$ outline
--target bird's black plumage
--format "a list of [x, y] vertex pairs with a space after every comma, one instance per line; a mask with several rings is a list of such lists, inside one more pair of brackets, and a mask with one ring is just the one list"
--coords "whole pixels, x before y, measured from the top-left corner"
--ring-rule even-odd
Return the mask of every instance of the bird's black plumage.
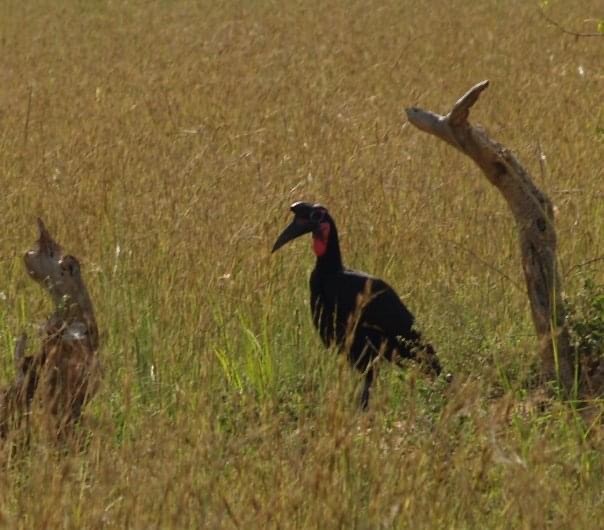
[[311, 307], [313, 322], [326, 346], [336, 345], [346, 353], [351, 364], [366, 375], [360, 404], [365, 408], [368, 404], [370, 390], [374, 374], [373, 360], [381, 356], [391, 361], [399, 362], [405, 358], [417, 360], [429, 371], [435, 375], [440, 373], [441, 367], [433, 346], [423, 341], [420, 333], [414, 329], [414, 317], [391, 287], [384, 281], [366, 274], [345, 268], [342, 261], [336, 224], [326, 208], [321, 205], [302, 202], [298, 202], [290, 206], [295, 218], [278, 238], [273, 248], [273, 252], [289, 241], [307, 233], [312, 233], [314, 250], [317, 257], [315, 267], [310, 277]]

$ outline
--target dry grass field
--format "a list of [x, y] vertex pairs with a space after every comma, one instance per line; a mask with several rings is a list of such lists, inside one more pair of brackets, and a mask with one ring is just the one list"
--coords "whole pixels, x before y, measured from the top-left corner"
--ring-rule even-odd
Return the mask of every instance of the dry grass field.
[[[14, 341], [24, 328], [31, 337], [51, 304], [25, 274], [21, 255], [36, 237], [35, 217], [42, 217], [54, 235], [81, 261], [100, 324], [104, 378], [103, 387], [85, 412], [79, 450], [56, 446], [34, 430], [29, 447], [15, 454], [0, 449], [0, 527], [13, 529], [116, 528], [600, 529], [604, 515], [604, 431], [564, 402], [553, 401], [544, 409], [534, 407], [529, 383], [535, 368], [536, 348], [513, 221], [506, 204], [467, 157], [405, 123], [404, 108], [413, 104], [444, 113], [476, 81], [492, 81], [471, 114], [497, 139], [512, 148], [557, 205], [561, 269], [570, 300], [580, 294], [587, 279], [604, 284], [604, 226], [604, 38], [574, 38], [547, 24], [529, 1], [287, 1], [225, 2], [4, 0], [0, 5], [0, 198], [0, 382], [11, 379]], [[398, 290], [456, 380], [428, 382], [414, 369], [381, 368], [370, 412], [362, 414], [354, 404], [361, 380], [340, 357], [324, 349], [310, 319], [307, 280], [315, 261], [306, 239], [270, 255], [272, 243], [290, 218], [288, 204], [301, 199], [326, 203], [338, 223], [345, 263], [384, 278]], [[572, 3], [551, 0], [547, 13], [572, 29], [595, 30], [590, 18], [604, 18], [601, 0]]]

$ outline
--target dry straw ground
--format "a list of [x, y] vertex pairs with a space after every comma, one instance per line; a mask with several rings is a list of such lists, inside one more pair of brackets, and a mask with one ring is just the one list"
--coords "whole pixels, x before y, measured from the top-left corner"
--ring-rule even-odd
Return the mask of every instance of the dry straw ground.
[[[404, 124], [403, 107], [416, 104], [442, 112], [473, 83], [488, 78], [492, 84], [471, 115], [516, 152], [557, 204], [561, 265], [569, 295], [578, 292], [586, 276], [604, 282], [603, 262], [579, 265], [604, 254], [604, 39], [575, 39], [544, 23], [530, 1], [444, 1], [174, 2], [4, 1], [0, 5], [0, 213], [3, 225], [0, 247], [0, 375], [3, 382], [12, 376], [11, 350], [21, 328], [29, 330], [51, 309], [41, 290], [26, 278], [20, 255], [35, 238], [35, 216], [42, 216], [58, 239], [81, 260], [98, 315], [105, 372], [104, 386], [86, 412], [81, 450], [62, 450], [33, 433], [29, 449], [12, 456], [4, 452], [0, 464], [0, 525], [9, 528], [501, 528], [601, 528], [604, 505], [604, 439], [601, 428], [584, 422], [567, 404], [554, 402], [542, 412], [533, 408], [526, 389], [532, 373], [535, 347], [511, 214], [471, 162], [440, 142]], [[299, 198], [327, 203], [339, 224], [346, 263], [382, 276], [397, 288], [457, 379], [451, 388], [387, 367], [381, 371], [372, 411], [363, 416], [351, 404], [359, 379], [336, 355], [324, 351], [310, 324], [306, 280], [313, 263], [307, 242], [297, 242], [274, 257], [269, 252], [272, 242], [289, 217], [288, 204]], [[550, 3], [549, 12], [568, 27], [587, 28], [586, 18], [604, 16], [600, 0]]]

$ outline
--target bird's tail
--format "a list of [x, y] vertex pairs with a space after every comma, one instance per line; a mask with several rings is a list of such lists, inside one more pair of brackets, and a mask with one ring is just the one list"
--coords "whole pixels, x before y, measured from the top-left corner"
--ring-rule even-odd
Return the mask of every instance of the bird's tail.
[[432, 345], [424, 340], [420, 332], [412, 329], [407, 340], [406, 338], [407, 350], [411, 353], [410, 358], [418, 363], [424, 372], [431, 376], [436, 377], [440, 375], [442, 371], [442, 367], [436, 351]]

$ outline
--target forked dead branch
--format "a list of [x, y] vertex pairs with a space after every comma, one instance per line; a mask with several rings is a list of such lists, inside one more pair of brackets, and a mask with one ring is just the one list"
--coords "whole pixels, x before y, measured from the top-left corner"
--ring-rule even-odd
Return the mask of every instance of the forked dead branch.
[[38, 219], [39, 237], [33, 248], [25, 254], [24, 261], [28, 275], [48, 292], [54, 304], [54, 311], [47, 320], [42, 330], [42, 350], [35, 355], [26, 355], [26, 337], [24, 333], [17, 342], [14, 357], [16, 374], [13, 383], [0, 394], [0, 437], [5, 438], [9, 431], [22, 425], [34, 406], [39, 410], [44, 418], [48, 418], [57, 435], [64, 435], [73, 424], [79, 420], [83, 407], [96, 391], [100, 378], [100, 366], [97, 353], [98, 345], [98, 330], [92, 303], [82, 276], [78, 260], [73, 256], [65, 254], [61, 246], [53, 240], [42, 221]]
[[529, 173], [508, 149], [491, 139], [482, 128], [470, 124], [468, 120], [470, 109], [488, 86], [488, 81], [483, 81], [473, 87], [455, 103], [450, 112], [444, 116], [414, 107], [406, 109], [409, 121], [418, 128], [445, 141], [474, 160], [488, 179], [504, 197], [514, 216], [519, 235], [523, 269], [535, 329], [538, 336], [542, 378], [547, 381], [557, 380], [567, 395], [571, 394], [575, 380], [575, 356], [566, 322], [567, 313], [562, 297], [561, 282], [557, 268], [556, 249], [557, 243], [552, 202], [546, 194], [536, 186]]

